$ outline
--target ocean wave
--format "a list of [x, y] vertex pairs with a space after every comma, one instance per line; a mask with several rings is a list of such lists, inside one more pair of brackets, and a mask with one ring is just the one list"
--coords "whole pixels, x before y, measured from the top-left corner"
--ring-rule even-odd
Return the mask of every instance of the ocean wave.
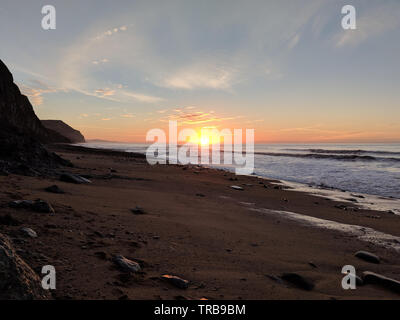
[[320, 159], [342, 160], [345, 161], [381, 161], [400, 162], [400, 158], [386, 157], [377, 157], [366, 155], [344, 154], [333, 154], [313, 153], [299, 154], [289, 153], [267, 152], [255, 152], [256, 155], [261, 155], [281, 157], [307, 158]]
[[329, 149], [297, 149], [293, 148], [291, 149], [285, 149], [283, 150], [290, 151], [295, 151], [308, 152], [322, 154], [353, 154], [357, 155], [360, 154], [371, 154], [390, 155], [395, 156], [400, 155], [400, 152], [389, 151], [375, 150], [369, 150], [355, 149], [351, 150], [347, 149], [335, 149], [337, 150]]

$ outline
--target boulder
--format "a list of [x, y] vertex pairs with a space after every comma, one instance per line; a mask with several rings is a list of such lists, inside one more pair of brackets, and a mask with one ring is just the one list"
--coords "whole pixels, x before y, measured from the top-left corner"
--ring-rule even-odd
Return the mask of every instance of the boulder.
[[38, 276], [19, 256], [8, 238], [2, 234], [0, 234], [0, 300], [27, 300], [50, 299], [50, 294], [41, 287], [41, 280]]

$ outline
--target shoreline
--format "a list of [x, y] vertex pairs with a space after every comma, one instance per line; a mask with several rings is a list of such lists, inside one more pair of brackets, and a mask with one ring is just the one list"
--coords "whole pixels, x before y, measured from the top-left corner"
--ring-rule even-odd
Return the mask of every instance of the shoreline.
[[[319, 196], [342, 202], [355, 202], [362, 206], [365, 209], [379, 211], [384, 211], [395, 214], [400, 215], [400, 198], [397, 198], [351, 191], [332, 187], [328, 187], [314, 185], [310, 185], [306, 183], [299, 182], [282, 179], [277, 179], [269, 177], [252, 174], [247, 176], [251, 176], [268, 181], [276, 181], [276, 184], [286, 186], [294, 191], [301, 191], [310, 193], [310, 194]], [[78, 144], [71, 144], [72, 147], [76, 147], [97, 150], [106, 150], [114, 152], [118, 152], [131, 153], [137, 156], [145, 156], [145, 154], [127, 151], [121, 151], [116, 149], [100, 148], [87, 146], [87, 148], [80, 143]], [[193, 166], [198, 165], [207, 168], [217, 170], [221, 170], [232, 173], [233, 172], [226, 168], [211, 167], [213, 166], [202, 164], [189, 164]]]
[[[91, 180], [91, 184], [73, 184], [60, 181], [57, 177], [29, 177], [13, 175], [0, 178], [2, 216], [10, 215], [19, 225], [0, 224], [0, 232], [10, 237], [18, 253], [38, 274], [44, 264], [54, 265], [57, 271], [57, 289], [51, 293], [55, 299], [302, 299], [398, 299], [399, 295], [379, 286], [366, 285], [353, 290], [342, 290], [341, 285], [341, 268], [345, 265], [355, 265], [358, 275], [367, 270], [397, 279], [400, 272], [398, 252], [360, 239], [357, 235], [330, 229], [318, 228], [276, 214], [276, 212], [287, 212], [348, 225], [358, 226], [400, 238], [400, 217], [389, 213], [356, 208], [356, 204], [333, 201], [302, 192], [282, 188], [273, 180], [260, 179], [253, 176], [236, 176], [230, 172], [197, 166], [165, 165], [149, 166], [142, 155], [57, 145], [47, 147], [74, 164], [74, 168], [61, 168], [59, 172], [68, 172], [84, 176]], [[33, 200], [39, 198], [49, 202], [55, 209], [54, 215], [32, 212], [25, 209], [15, 209], [8, 206], [9, 201], [26, 199]], [[142, 271], [130, 276], [118, 269], [112, 261], [117, 254], [141, 263]], [[281, 279], [281, 274], [291, 272], [305, 277], [315, 284], [315, 289], [308, 291], [300, 289]], [[189, 281], [189, 288], [185, 290], [174, 287], [160, 278], [164, 274], [173, 274]], [[380, 256], [382, 263], [375, 265], [353, 256], [359, 250], [368, 251]], [[38, 238], [25, 238], [20, 231], [21, 227], [29, 227], [37, 232]], [[43, 189], [55, 184], [64, 190], [65, 194], [52, 194]], [[136, 207], [143, 208], [144, 214], [134, 214], [131, 210]], [[243, 190], [233, 190], [232, 185], [240, 186]], [[262, 212], [251, 209], [262, 208]]]

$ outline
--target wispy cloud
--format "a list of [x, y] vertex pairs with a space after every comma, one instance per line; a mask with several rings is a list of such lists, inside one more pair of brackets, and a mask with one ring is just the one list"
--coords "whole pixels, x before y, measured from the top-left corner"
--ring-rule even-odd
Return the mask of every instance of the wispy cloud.
[[165, 122], [172, 120], [177, 121], [179, 125], [202, 125], [207, 124], [209, 125], [219, 123], [223, 121], [232, 120], [238, 117], [228, 117], [220, 116], [216, 115], [214, 111], [210, 111], [206, 112], [202, 111], [188, 111], [180, 109], [173, 109], [167, 116], [160, 119], [160, 121]]
[[54, 93], [62, 91], [65, 91], [65, 89], [62, 89], [51, 86], [42, 81], [36, 79], [32, 79], [26, 83], [22, 83], [18, 85], [22, 93], [28, 97], [33, 106], [39, 106], [43, 104], [43, 94], [50, 93]]
[[123, 90], [123, 95], [130, 97], [141, 102], [150, 103], [155, 103], [163, 101], [164, 99], [159, 97], [148, 95], [143, 94], [134, 92], [124, 91]]
[[181, 89], [196, 89], [200, 88], [219, 89], [226, 89], [231, 88], [234, 80], [234, 72], [230, 70], [216, 66], [212, 67], [212, 66], [203, 67], [205, 66], [193, 66], [179, 71], [167, 77], [162, 81], [161, 85], [168, 88]]

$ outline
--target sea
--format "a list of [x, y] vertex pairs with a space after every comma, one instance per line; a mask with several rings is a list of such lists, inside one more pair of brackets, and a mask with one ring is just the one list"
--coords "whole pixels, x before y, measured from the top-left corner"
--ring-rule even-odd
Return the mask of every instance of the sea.
[[[400, 199], [400, 143], [394, 144], [256, 144], [254, 148], [254, 175], [266, 178], [281, 180], [293, 185], [329, 190], [336, 190], [383, 197], [390, 199]], [[108, 149], [145, 154], [148, 146], [143, 144], [96, 142], [89, 142], [79, 145], [91, 148]], [[233, 165], [223, 165], [214, 166], [229, 171], [235, 170]]]

